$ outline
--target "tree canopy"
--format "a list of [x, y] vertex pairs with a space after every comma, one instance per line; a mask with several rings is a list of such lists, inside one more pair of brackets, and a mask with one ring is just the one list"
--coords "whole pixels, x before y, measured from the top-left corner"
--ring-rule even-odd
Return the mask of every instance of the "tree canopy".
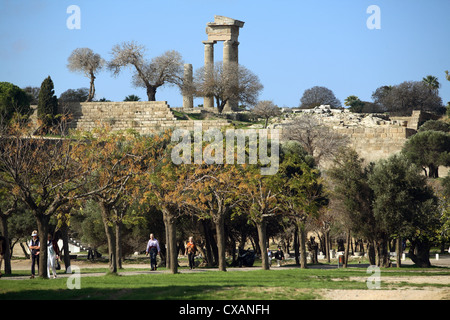
[[105, 61], [99, 54], [95, 53], [89, 48], [76, 48], [71, 54], [68, 59], [68, 69], [73, 72], [80, 72], [90, 79], [90, 83], [89, 92], [86, 101], [88, 102], [92, 101], [95, 95], [95, 88], [94, 83], [97, 73], [104, 67]]
[[7, 82], [0, 82], [0, 116], [2, 121], [9, 122], [14, 116], [14, 114], [19, 115], [29, 115], [31, 111], [30, 106], [31, 98], [25, 91], [21, 89], [17, 86], [11, 83]]
[[450, 133], [441, 131], [429, 130], [420, 131], [408, 139], [404, 146], [402, 151], [409, 160], [417, 165], [422, 166], [424, 170], [428, 169], [427, 175], [430, 177], [435, 178], [439, 177], [438, 170], [440, 166], [446, 166], [450, 165]]
[[258, 117], [264, 118], [265, 120], [265, 128], [267, 127], [269, 119], [272, 117], [275, 117], [281, 115], [281, 112], [278, 106], [273, 103], [273, 101], [269, 100], [264, 100], [259, 102], [258, 102], [256, 106], [251, 110], [252, 113]]
[[340, 101], [336, 98], [333, 92], [329, 89], [325, 87], [321, 86], [315, 86], [311, 88], [306, 90], [305, 90], [301, 98], [299, 107], [303, 109], [308, 109], [313, 108], [317, 106], [324, 105], [330, 105], [331, 108], [339, 108], [342, 106]]
[[[404, 237], [408, 237], [412, 244], [409, 251], [411, 259], [422, 267], [429, 267], [430, 265], [428, 254], [433, 233], [439, 222], [439, 215], [437, 199], [431, 187], [427, 184], [426, 177], [422, 175], [419, 168], [411, 163], [408, 159], [402, 156], [395, 155], [385, 160], [379, 161], [375, 166], [372, 173], [369, 178], [369, 184], [374, 193], [374, 199], [373, 206], [374, 216], [378, 224], [386, 235], [392, 234], [396, 234], [397, 238]], [[397, 259], [401, 258], [398, 254]]]
[[372, 96], [374, 103], [380, 105], [383, 111], [395, 114], [409, 116], [413, 110], [417, 110], [428, 111], [437, 113], [441, 113], [445, 112], [442, 100], [439, 95], [437, 90], [430, 90], [430, 85], [425, 83], [424, 81], [407, 81], [394, 86], [383, 86], [376, 89]]
[[53, 125], [55, 121], [55, 117], [58, 112], [58, 100], [55, 94], [53, 81], [49, 75], [42, 83], [39, 93], [37, 112], [38, 119], [42, 122], [42, 131], [45, 132], [49, 130]]

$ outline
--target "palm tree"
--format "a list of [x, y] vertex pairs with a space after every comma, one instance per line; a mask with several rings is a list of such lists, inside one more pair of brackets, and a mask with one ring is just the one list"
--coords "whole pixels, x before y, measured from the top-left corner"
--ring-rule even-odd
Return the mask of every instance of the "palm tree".
[[345, 105], [347, 106], [351, 106], [353, 102], [360, 100], [357, 96], [353, 95], [352, 95], [348, 97], [347, 97], [344, 102]]
[[437, 93], [438, 90], [440, 86], [440, 84], [437, 77], [430, 75], [428, 75], [422, 79], [423, 83], [432, 91]]
[[365, 103], [360, 100], [357, 96], [353, 95], [351, 95], [345, 99], [345, 105], [351, 107], [348, 109], [352, 112], [357, 113], [361, 113], [365, 104]]
[[450, 74], [448, 70], [445, 71], [446, 75], [446, 78], [449, 82], [450, 80]]
[[129, 96], [125, 97], [124, 101], [140, 101], [140, 97], [137, 96], [133, 94], [130, 94], [132, 95], [127, 95]]

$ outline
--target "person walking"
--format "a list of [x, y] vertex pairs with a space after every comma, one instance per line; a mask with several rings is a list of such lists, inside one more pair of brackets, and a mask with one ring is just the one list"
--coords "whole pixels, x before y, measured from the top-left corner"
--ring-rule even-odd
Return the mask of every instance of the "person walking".
[[186, 252], [188, 256], [189, 266], [189, 267], [191, 270], [195, 268], [195, 264], [194, 260], [197, 249], [192, 236], [188, 238], [190, 239], [189, 240], [186, 246]]
[[35, 267], [36, 263], [39, 271], [39, 263], [40, 243], [37, 232], [35, 229], [32, 233], [32, 239], [31, 239], [29, 247], [31, 251], [32, 262], [31, 269], [31, 277], [30, 277], [32, 280], [35, 276]]
[[48, 249], [47, 272], [48, 278], [50, 278], [50, 266], [52, 269], [53, 278], [57, 278], [56, 271], [56, 260], [59, 259], [59, 249], [56, 241], [53, 241], [52, 238], [51, 234], [48, 234], [47, 251]]
[[152, 271], [157, 270], [157, 262], [156, 260], [157, 256], [160, 252], [160, 248], [158, 240], [156, 239], [152, 233], [150, 235], [150, 239], [147, 244], [146, 253], [146, 255], [150, 255], [150, 261], [151, 269]]
[[92, 259], [93, 261], [95, 260], [94, 253], [94, 252], [90, 244], [88, 244], [88, 254], [87, 259], [90, 260]]
[[278, 246], [278, 249], [275, 254], [275, 258], [277, 261], [277, 266], [280, 267], [281, 267], [281, 261], [284, 260], [284, 254], [281, 248], [281, 246]]

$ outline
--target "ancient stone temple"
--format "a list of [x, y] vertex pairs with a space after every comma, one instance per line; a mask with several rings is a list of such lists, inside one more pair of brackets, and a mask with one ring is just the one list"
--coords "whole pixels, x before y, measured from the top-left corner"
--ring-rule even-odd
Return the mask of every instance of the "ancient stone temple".
[[[227, 17], [215, 15], [214, 18], [214, 22], [207, 23], [206, 32], [209, 40], [203, 41], [204, 47], [204, 63], [205, 69], [214, 68], [214, 45], [219, 41], [223, 41], [223, 60], [224, 68], [229, 62], [234, 62], [238, 63], [238, 48], [239, 44], [238, 39], [239, 33], [239, 29], [244, 26], [244, 22]], [[208, 109], [214, 109], [214, 97], [204, 97], [204, 107]], [[237, 107], [238, 101], [229, 101], [225, 106], [224, 111], [231, 111]]]

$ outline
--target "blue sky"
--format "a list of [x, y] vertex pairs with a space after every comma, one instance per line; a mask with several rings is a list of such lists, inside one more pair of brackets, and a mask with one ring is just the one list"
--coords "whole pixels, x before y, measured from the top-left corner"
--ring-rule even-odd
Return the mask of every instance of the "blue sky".
[[[280, 106], [297, 107], [304, 90], [317, 85], [331, 89], [342, 102], [348, 95], [358, 95], [362, 100], [371, 101], [372, 92], [379, 86], [397, 84], [409, 80], [417, 81], [430, 74], [436, 76], [442, 84], [440, 94], [444, 102], [450, 101], [450, 82], [445, 79], [445, 70], [450, 70], [450, 0], [320, 0], [316, 1], [292, 0], [132, 0], [128, 1], [102, 0], [0, 0], [0, 81], [12, 82], [20, 87], [39, 86], [44, 78], [50, 75], [54, 82], [57, 96], [69, 88], [89, 87], [89, 80], [80, 74], [68, 72], [67, 59], [73, 50], [80, 47], [88, 47], [109, 61], [111, 48], [119, 42], [133, 40], [147, 47], [146, 57], [150, 59], [168, 50], [178, 50], [187, 64], [192, 63], [194, 70], [201, 67], [204, 61], [202, 41], [208, 39], [205, 31], [206, 23], [214, 21], [214, 15], [221, 15], [244, 21], [245, 25], [240, 31], [239, 62], [257, 75], [264, 87], [259, 100], [272, 100]], [[119, 101], [129, 94], [135, 94], [146, 100], [145, 90], [131, 86], [131, 71], [124, 72], [115, 78], [106, 70], [98, 75], [96, 81], [96, 97]], [[158, 89], [156, 100], [167, 100], [172, 107], [182, 106], [182, 97], [177, 89], [168, 87]], [[71, 5], [78, 5], [81, 11], [81, 29], [67, 29], [66, 20], [70, 17], [66, 9]], [[365, 12], [370, 5], [377, 5], [381, 11], [381, 29], [368, 30], [366, 22], [371, 15]], [[222, 43], [215, 45], [216, 61], [221, 60]], [[202, 103], [202, 99], [196, 99], [195, 104]]]

